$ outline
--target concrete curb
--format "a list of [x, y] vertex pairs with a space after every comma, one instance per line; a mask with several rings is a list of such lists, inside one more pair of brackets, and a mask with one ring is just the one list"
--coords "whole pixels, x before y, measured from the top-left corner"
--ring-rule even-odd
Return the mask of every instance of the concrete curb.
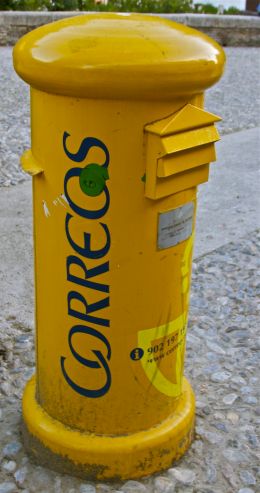
[[[184, 24], [197, 29], [210, 36], [224, 46], [260, 46], [260, 18], [255, 16], [232, 16], [216, 15], [194, 14], [160, 14], [159, 16], [170, 20]], [[0, 46], [13, 45], [23, 35], [41, 25], [65, 18], [83, 14], [85, 12], [30, 12], [9, 11], [5, 12], [0, 12]]]

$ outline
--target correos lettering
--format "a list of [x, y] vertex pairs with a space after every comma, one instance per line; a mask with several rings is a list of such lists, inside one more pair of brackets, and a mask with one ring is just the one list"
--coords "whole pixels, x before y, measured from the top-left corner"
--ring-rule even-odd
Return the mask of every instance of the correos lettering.
[[[109, 191], [104, 180], [102, 188], [95, 195], [102, 193], [104, 200], [102, 207], [96, 210], [87, 210], [70, 198], [69, 189], [70, 180], [79, 179], [86, 168], [74, 166], [67, 171], [64, 180], [64, 192], [72, 213], [67, 213], [65, 220], [65, 233], [72, 252], [66, 259], [66, 277], [72, 288], [68, 291], [67, 302], [68, 315], [76, 319], [76, 323], [71, 328], [68, 335], [68, 344], [72, 357], [86, 368], [99, 369], [103, 374], [101, 381], [105, 382], [100, 388], [92, 389], [78, 385], [70, 376], [66, 368], [66, 358], [61, 356], [60, 361], [62, 373], [69, 386], [76, 392], [85, 397], [94, 398], [101, 397], [107, 393], [111, 385], [111, 375], [109, 364], [111, 357], [111, 348], [107, 337], [101, 332], [100, 327], [110, 327], [110, 321], [100, 315], [99, 311], [109, 306], [109, 285], [100, 282], [99, 275], [109, 271], [109, 262], [101, 259], [108, 254], [110, 247], [110, 233], [107, 224], [99, 221], [107, 214], [110, 203]], [[68, 149], [67, 140], [72, 140], [68, 133], [64, 131], [63, 140], [63, 148], [66, 155], [73, 163], [82, 163], [86, 159], [89, 152], [93, 147], [98, 147], [104, 152], [105, 161], [99, 165], [95, 164], [89, 165], [101, 172], [101, 176], [108, 175], [108, 169], [110, 157], [108, 149], [101, 140], [91, 137], [84, 138], [77, 152], [72, 154]], [[94, 359], [86, 359], [74, 348], [73, 341], [75, 334], [82, 334], [88, 336], [88, 341], [92, 340], [91, 349]], [[105, 236], [104, 246], [96, 251], [91, 248], [91, 235], [87, 230], [90, 221], [96, 221]], [[77, 216], [85, 219], [86, 231], [83, 232], [83, 241], [81, 246], [76, 243], [71, 232], [73, 220]], [[104, 297], [99, 301], [88, 304], [87, 295], [89, 289], [104, 293]], [[87, 259], [94, 259], [98, 263], [93, 267], [87, 268]], [[77, 291], [76, 285], [86, 287], [86, 296]], [[72, 274], [75, 266], [81, 270], [81, 276]], [[104, 350], [94, 348], [98, 341], [102, 345]], [[86, 186], [95, 186], [95, 182], [89, 180]], [[75, 300], [81, 306], [81, 310], [75, 309]]]

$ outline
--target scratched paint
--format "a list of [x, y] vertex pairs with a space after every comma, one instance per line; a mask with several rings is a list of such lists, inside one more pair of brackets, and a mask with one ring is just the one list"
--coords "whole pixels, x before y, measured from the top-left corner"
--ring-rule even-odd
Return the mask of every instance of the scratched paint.
[[47, 216], [47, 218], [51, 215], [46, 201], [44, 200], [42, 202], [43, 206], [43, 210], [46, 218]]

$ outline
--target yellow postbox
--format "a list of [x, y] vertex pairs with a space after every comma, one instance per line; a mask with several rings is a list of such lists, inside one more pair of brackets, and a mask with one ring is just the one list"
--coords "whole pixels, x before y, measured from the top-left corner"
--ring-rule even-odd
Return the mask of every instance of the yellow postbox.
[[36, 375], [27, 383], [23, 400], [24, 437], [27, 448], [38, 462], [64, 472], [95, 479], [136, 478], [168, 467], [185, 452], [192, 440], [194, 428], [194, 395], [183, 373], [193, 241], [194, 237], [197, 185], [208, 180], [209, 162], [215, 160], [214, 142], [220, 138], [214, 124], [220, 117], [203, 110], [203, 91], [220, 79], [224, 64], [224, 52], [214, 41], [192, 29], [154, 17], [135, 14], [90, 14], [40, 27], [22, 38], [14, 49], [15, 70], [31, 87], [32, 147], [22, 157], [22, 168], [33, 176], [33, 193], [36, 317]]

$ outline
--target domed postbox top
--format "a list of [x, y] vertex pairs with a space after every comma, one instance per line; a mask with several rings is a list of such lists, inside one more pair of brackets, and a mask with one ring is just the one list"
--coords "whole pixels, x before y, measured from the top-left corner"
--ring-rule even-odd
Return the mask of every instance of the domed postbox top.
[[17, 74], [33, 87], [49, 93], [79, 97], [117, 99], [170, 100], [182, 95], [190, 95], [203, 92], [206, 88], [214, 84], [222, 75], [225, 58], [222, 48], [214, 41], [198, 31], [176, 23], [152, 16], [138, 14], [114, 13], [90, 14], [62, 20], [37, 28], [20, 39], [14, 49], [14, 64]]

